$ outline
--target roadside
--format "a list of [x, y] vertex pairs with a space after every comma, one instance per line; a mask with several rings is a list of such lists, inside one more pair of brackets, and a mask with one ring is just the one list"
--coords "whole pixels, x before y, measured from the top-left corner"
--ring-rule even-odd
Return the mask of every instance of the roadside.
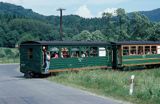
[[[126, 101], [132, 102], [138, 104], [159, 104], [160, 100], [160, 81], [159, 83], [160, 77], [160, 70], [158, 69], [145, 70], [137, 71], [122, 71], [104, 70], [100, 70], [96, 69], [98, 70], [91, 70], [79, 71], [78, 73], [72, 72], [68, 72], [60, 73], [56, 76], [52, 76], [48, 78], [48, 80], [64, 84], [65, 85], [70, 86], [94, 93], [98, 95], [100, 95]], [[131, 75], [135, 75], [135, 78], [134, 91], [132, 96], [129, 95], [130, 80], [129, 80]]]
[[90, 95], [93, 96], [101, 98], [108, 100], [110, 100], [118, 103], [119, 104], [133, 104], [133, 103], [125, 101], [124, 101], [120, 99], [119, 100], [112, 97], [109, 97], [101, 95], [94, 93], [83, 87], [78, 86], [74, 85], [70, 85], [64, 84], [66, 86], [80, 89], [81, 91]]
[[7, 65], [0, 65], [0, 104], [123, 104], [111, 99], [105, 99], [101, 97], [98, 97], [83, 91], [76, 88], [70, 87], [60, 84], [46, 80], [41, 78], [36, 78], [28, 79], [22, 78], [23, 74], [21, 73], [17, 70], [19, 66], [20, 65], [14, 65], [8, 64], [10, 65], [5, 64]]
[[19, 52], [18, 48], [7, 48], [1, 47], [0, 50], [0, 64], [13, 63], [19, 63], [20, 62], [19, 57]]

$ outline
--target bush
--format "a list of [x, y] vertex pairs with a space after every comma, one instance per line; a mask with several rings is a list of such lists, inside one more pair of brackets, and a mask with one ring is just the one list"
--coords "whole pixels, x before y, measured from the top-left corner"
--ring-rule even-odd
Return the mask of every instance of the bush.
[[0, 48], [0, 56], [1, 60], [0, 58], [0, 63], [13, 63], [17, 62], [18, 64], [19, 60], [19, 50], [14, 48]]
[[8, 48], [4, 50], [7, 57], [8, 58], [14, 58], [14, 56], [15, 56], [13, 51], [10, 49]]
[[3, 49], [0, 49], [0, 58], [2, 58], [6, 56], [6, 55]]

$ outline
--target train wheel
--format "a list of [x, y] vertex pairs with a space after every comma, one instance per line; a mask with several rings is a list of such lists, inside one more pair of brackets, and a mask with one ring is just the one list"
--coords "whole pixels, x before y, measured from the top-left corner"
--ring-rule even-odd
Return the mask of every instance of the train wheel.
[[155, 67], [155, 65], [147, 65], [145, 66], [147, 69], [151, 69]]
[[25, 73], [24, 72], [24, 77], [27, 78], [33, 78], [34, 77], [34, 73], [30, 71], [29, 71]]

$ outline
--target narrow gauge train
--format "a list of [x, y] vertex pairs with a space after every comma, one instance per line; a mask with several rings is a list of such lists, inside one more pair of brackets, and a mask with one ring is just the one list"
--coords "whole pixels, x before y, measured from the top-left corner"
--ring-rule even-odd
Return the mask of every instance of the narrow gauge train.
[[49, 53], [51, 58], [48, 73], [55, 72], [65, 71], [70, 70], [91, 69], [94, 68], [110, 68], [117, 69], [130, 66], [147, 65], [145, 66], [155, 65], [159, 65], [160, 63], [160, 42], [148, 41], [136, 41], [114, 42], [92, 42], [64, 41], [27, 41], [20, 44], [20, 71], [26, 75], [28, 75], [32, 76], [36, 74], [45, 74], [46, 62], [45, 53]]

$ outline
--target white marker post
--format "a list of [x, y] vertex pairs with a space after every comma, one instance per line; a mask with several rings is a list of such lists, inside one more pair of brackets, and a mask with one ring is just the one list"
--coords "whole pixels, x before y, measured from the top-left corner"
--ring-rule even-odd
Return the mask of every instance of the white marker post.
[[129, 95], [132, 95], [133, 93], [134, 81], [135, 75], [132, 75], [131, 78], [131, 82], [130, 86]]

